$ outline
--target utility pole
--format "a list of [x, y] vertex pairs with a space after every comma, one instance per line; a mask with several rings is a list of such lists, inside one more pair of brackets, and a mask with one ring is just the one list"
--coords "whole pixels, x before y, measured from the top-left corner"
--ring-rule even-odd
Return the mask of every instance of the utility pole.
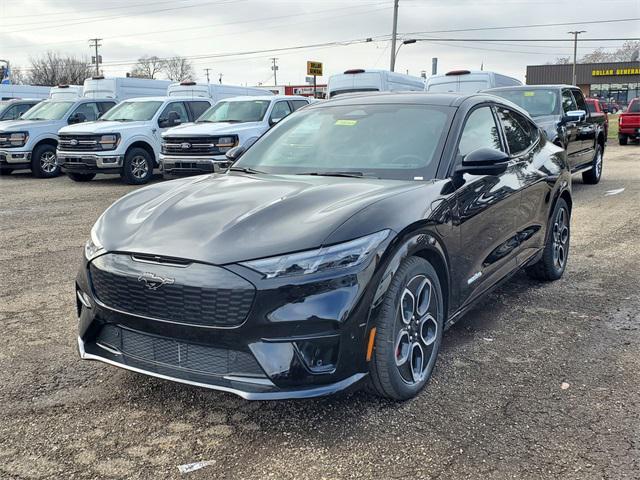
[[103, 39], [99, 38], [92, 38], [94, 39], [90, 39], [90, 46], [95, 48], [95, 57], [93, 58], [95, 65], [96, 72], [96, 76], [100, 76], [99, 64], [101, 63], [101, 59], [98, 52], [98, 48], [102, 45], [99, 42]]
[[392, 31], [391, 46], [391, 50], [390, 71], [393, 72], [395, 68], [396, 54], [397, 27], [398, 15], [399, 0], [394, 0], [393, 22]]
[[274, 78], [274, 85], [277, 86], [277, 73], [278, 67], [276, 61], [277, 63], [278, 58], [274, 58], [276, 57], [272, 58], [271, 59], [273, 63], [273, 64], [271, 68], [273, 72]]
[[210, 68], [206, 68], [204, 69], [206, 73], [207, 83], [210, 83], [210, 75], [209, 73], [211, 69]]
[[222, 84], [223, 73], [219, 73], [219, 83]]
[[577, 52], [577, 45], [578, 35], [582, 33], [585, 33], [587, 31], [570, 31], [569, 34], [573, 34], [574, 36], [574, 53], [573, 57], [572, 76], [572, 85], [576, 85], [576, 74]]

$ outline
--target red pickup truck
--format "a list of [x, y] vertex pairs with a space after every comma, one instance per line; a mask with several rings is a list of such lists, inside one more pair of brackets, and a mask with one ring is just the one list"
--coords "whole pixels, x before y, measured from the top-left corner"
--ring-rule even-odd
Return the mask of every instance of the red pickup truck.
[[629, 139], [640, 141], [640, 98], [634, 98], [629, 104], [627, 110], [619, 115], [619, 127], [618, 136], [620, 145], [627, 145]]
[[594, 98], [587, 98], [585, 99], [589, 113], [592, 119], [601, 124], [603, 128], [605, 141], [608, 137], [608, 130], [609, 124], [608, 113], [601, 100]]

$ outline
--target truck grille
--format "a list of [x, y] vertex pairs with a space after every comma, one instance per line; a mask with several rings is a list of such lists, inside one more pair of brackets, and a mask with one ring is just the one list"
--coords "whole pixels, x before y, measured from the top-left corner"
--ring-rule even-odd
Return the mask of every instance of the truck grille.
[[73, 135], [63, 134], [59, 136], [58, 145], [60, 150], [67, 151], [98, 151], [102, 150], [101, 146], [99, 142], [101, 135]]
[[[163, 149], [164, 153], [172, 155], [196, 156], [209, 155], [223, 155], [228, 149], [237, 144], [237, 140], [235, 136], [203, 136], [201, 137], [165, 137], [163, 141]], [[234, 142], [230, 143], [220, 144], [219, 139], [232, 138]]]
[[255, 294], [255, 289], [252, 284], [226, 269], [197, 263], [181, 264], [141, 261], [136, 261], [132, 256], [123, 254], [108, 254], [97, 258], [90, 264], [90, 276], [96, 298], [106, 306], [128, 314], [137, 315], [159, 320], [204, 327], [233, 327], [241, 325], [247, 317], [252, 306]]
[[122, 355], [144, 361], [187, 371], [208, 375], [239, 375], [264, 376], [264, 373], [251, 353], [182, 342], [169, 338], [146, 334], [115, 325], [110, 324], [104, 326], [96, 339], [96, 343], [116, 350]]

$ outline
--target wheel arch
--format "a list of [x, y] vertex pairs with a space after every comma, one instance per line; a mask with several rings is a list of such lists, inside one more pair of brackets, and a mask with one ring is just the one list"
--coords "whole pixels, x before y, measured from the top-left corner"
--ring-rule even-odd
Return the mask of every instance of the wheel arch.
[[133, 148], [140, 148], [145, 150], [151, 157], [154, 163], [154, 166], [158, 167], [158, 159], [152, 146], [147, 142], [143, 140], [136, 140], [130, 144], [127, 148], [125, 154], [125, 158]]
[[55, 138], [46, 137], [37, 141], [34, 145], [33, 150], [37, 148], [42, 145], [48, 145], [52, 146], [56, 148], [58, 144], [58, 142]]

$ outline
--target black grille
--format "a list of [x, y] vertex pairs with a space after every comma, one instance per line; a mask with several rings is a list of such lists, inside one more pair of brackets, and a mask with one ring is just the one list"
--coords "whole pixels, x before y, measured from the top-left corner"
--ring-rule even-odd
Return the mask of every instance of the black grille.
[[60, 150], [65, 151], [101, 151], [102, 149], [99, 141], [102, 135], [75, 135], [61, 134], [59, 136], [58, 145]]
[[[214, 146], [219, 143], [219, 138], [233, 138], [235, 145], [236, 136], [203, 136], [201, 137], [165, 137], [163, 141], [164, 153], [172, 155], [183, 155], [187, 156], [208, 155], [222, 155], [224, 152], [218, 147]], [[225, 152], [230, 147], [222, 147]]]
[[253, 285], [229, 271], [218, 267], [194, 263], [187, 266], [176, 266], [134, 261], [129, 255], [109, 254], [96, 258], [90, 266], [91, 279], [96, 297], [107, 306], [128, 313], [163, 320], [199, 326], [226, 327], [238, 326], [245, 320], [251, 308], [255, 294]]
[[102, 329], [97, 339], [97, 343], [116, 350], [123, 355], [145, 361], [193, 372], [212, 375], [241, 375], [264, 376], [264, 373], [251, 353], [181, 342], [168, 338], [150, 335], [123, 328], [116, 325], [106, 325]]
[[92, 167], [96, 166], [96, 158], [89, 158], [71, 157], [65, 156], [64, 159], [60, 159], [60, 163], [66, 168], [70, 169], [75, 168]]

